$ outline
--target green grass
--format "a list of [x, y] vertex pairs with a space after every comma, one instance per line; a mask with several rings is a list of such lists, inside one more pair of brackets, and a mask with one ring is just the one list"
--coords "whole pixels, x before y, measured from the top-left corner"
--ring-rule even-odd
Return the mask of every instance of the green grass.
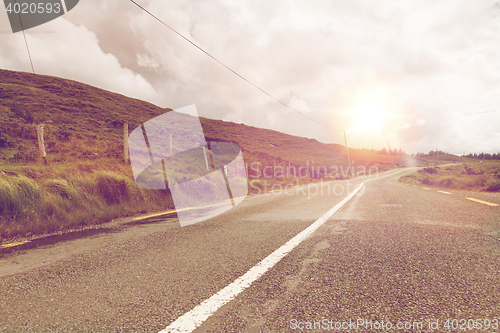
[[471, 163], [455, 165], [446, 167], [427, 167], [409, 175], [401, 177], [400, 181], [404, 183], [419, 184], [427, 186], [433, 186], [441, 188], [479, 191], [500, 192], [500, 161], [481, 161]]
[[[0, 241], [16, 237], [22, 237], [55, 232], [106, 222], [114, 218], [132, 215], [140, 213], [160, 211], [174, 208], [171, 198], [166, 191], [145, 190], [137, 186], [133, 179], [120, 169], [124, 167], [118, 164], [114, 164], [115, 171], [104, 171], [100, 170], [87, 172], [83, 171], [76, 173], [66, 165], [57, 167], [43, 166], [36, 166], [32, 168], [11, 166], [8, 171], [0, 176]], [[85, 163], [77, 166], [77, 170], [89, 167], [94, 170], [99, 168], [95, 165]], [[25, 172], [29, 175], [35, 179], [29, 178]]]

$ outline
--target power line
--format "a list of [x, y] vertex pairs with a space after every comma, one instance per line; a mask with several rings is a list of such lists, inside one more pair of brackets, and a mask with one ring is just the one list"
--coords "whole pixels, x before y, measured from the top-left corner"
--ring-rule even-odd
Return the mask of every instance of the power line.
[[[20, 20], [21, 27], [23, 34], [25, 42], [25, 46], [26, 45], [29, 58], [33, 74], [35, 74], [34, 68], [33, 65], [32, 60], [29, 49], [25, 33], [22, 23], [21, 16], [20, 18], [20, 14], [18, 11], [19, 22]], [[16, 5], [17, 4], [17, 0], [15, 0]]]
[[304, 114], [288, 105], [261, 88], [244, 77], [220, 61], [202, 48], [186, 37], [164, 22], [156, 16], [143, 7], [133, 0], [129, 0], [149, 15], [171, 30], [185, 40], [218, 63], [225, 68], [240, 78], [259, 90], [268, 96], [273, 99], [287, 108], [308, 119], [316, 123], [329, 129], [341, 132], [340, 130], [332, 128]]
[[24, 30], [23, 29], [23, 34], [25, 42], [27, 49], [28, 54], [31, 66], [33, 74], [35, 74], [35, 73], [32, 60], [29, 49], [26, 37]]

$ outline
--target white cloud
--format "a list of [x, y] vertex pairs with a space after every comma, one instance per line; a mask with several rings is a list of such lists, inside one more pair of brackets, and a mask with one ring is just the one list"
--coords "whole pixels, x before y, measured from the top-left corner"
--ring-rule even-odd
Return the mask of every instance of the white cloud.
[[[149, 0], [142, 3], [146, 8], [215, 57], [272, 95], [321, 123], [339, 130], [332, 131], [287, 109], [236, 76], [131, 3], [115, 0], [87, 0], [60, 19], [39, 29], [57, 31], [51, 34], [28, 34], [36, 70], [52, 75], [67, 77], [174, 108], [195, 104], [201, 116], [234, 121], [328, 141], [343, 142], [342, 130], [355, 125], [346, 113], [359, 96], [380, 96], [390, 116], [384, 119], [378, 132], [360, 134], [350, 141], [358, 147], [382, 148], [391, 140], [391, 146], [411, 151], [431, 149], [462, 151], [463, 145], [475, 151], [500, 149], [496, 128], [499, 124], [498, 111], [481, 115], [482, 110], [500, 110], [500, 10], [493, 0], [465, 1], [380, 1], [375, 3], [358, 0], [345, 2], [311, 1], [291, 1], [287, 2], [214, 0], [209, 2]], [[3, 68], [29, 70], [20, 35], [1, 36], [0, 61]]]
[[138, 54], [137, 57], [137, 61], [139, 65], [139, 66], [151, 69], [158, 69], [160, 66], [157, 60], [154, 59], [150, 57], [146, 54]]
[[290, 99], [288, 105], [292, 108], [302, 113], [308, 113], [312, 111], [312, 110], [304, 99], [302, 99], [293, 94]]
[[408, 130], [411, 126], [410, 124], [406, 123], [406, 124], [399, 126], [393, 129], [388, 132], [387, 137], [389, 140], [393, 141], [393, 144], [397, 142], [398, 143], [400, 144], [399, 139], [400, 141], [398, 134], [399, 131]]
[[[121, 66], [116, 56], [112, 54], [103, 52], [99, 45], [99, 41], [94, 33], [90, 31], [84, 26], [76, 26], [62, 17], [29, 31], [26, 35], [33, 64], [36, 73], [72, 79], [104, 89], [141, 99], [154, 101], [157, 97], [155, 89], [139, 74]], [[22, 33], [5, 35], [0, 53], [0, 62], [3, 68], [12, 70], [31, 71]], [[19, 56], [13, 57], [11, 52]]]

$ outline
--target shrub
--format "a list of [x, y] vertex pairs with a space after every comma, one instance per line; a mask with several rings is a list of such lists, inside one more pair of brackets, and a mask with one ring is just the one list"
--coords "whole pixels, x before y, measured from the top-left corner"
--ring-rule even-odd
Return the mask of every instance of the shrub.
[[437, 169], [433, 167], [427, 167], [422, 170], [425, 172], [431, 174], [435, 174], [437, 173]]
[[485, 190], [485, 191], [492, 192], [500, 192], [500, 182], [494, 182], [490, 184], [489, 185]]
[[438, 186], [449, 188], [455, 188], [460, 187], [459, 184], [459, 182], [457, 178], [452, 176], [446, 176], [438, 179], [437, 182]]
[[72, 135], [72, 133], [68, 131], [64, 130], [61, 131], [57, 133], [57, 137], [59, 141], [68, 141]]
[[487, 182], [487, 178], [484, 176], [481, 176], [477, 177], [472, 177], [472, 179], [468, 179], [465, 184], [469, 187], [480, 187], [485, 186]]
[[12, 147], [14, 146], [14, 142], [10, 136], [6, 134], [1, 134], [0, 137], [0, 148], [7, 148]]
[[427, 177], [426, 178], [422, 180], [422, 184], [429, 185], [433, 185], [434, 183], [434, 182], [431, 178]]

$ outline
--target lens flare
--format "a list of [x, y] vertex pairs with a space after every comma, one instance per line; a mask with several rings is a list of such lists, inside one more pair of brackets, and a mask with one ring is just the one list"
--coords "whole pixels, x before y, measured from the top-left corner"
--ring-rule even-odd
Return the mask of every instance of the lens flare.
[[368, 131], [372, 131], [379, 132], [383, 121], [387, 116], [383, 103], [378, 99], [373, 99], [361, 98], [356, 106], [356, 107], [349, 111], [349, 114], [354, 117], [355, 125], [350, 128], [356, 132]]

